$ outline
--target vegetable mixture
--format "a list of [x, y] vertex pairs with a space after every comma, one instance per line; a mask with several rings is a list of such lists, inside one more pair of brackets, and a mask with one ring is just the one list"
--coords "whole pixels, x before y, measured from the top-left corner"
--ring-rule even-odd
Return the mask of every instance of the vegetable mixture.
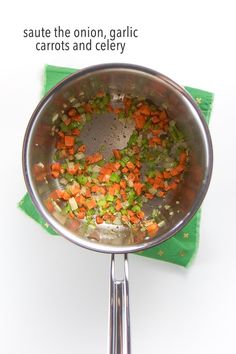
[[[182, 179], [188, 160], [188, 149], [182, 133], [176, 126], [175, 122], [169, 118], [166, 110], [159, 108], [150, 101], [136, 97], [122, 96], [122, 105], [118, 107], [113, 105], [111, 96], [107, 93], [99, 92], [94, 98], [84, 102], [75, 101], [56, 121], [52, 129], [52, 135], [56, 136], [56, 149], [53, 162], [51, 166], [51, 176], [60, 181], [60, 189], [54, 190], [46, 201], [46, 206], [50, 212], [59, 208], [63, 215], [68, 215], [71, 219], [80, 220], [84, 219], [87, 223], [94, 224], [110, 223], [117, 225], [125, 225], [143, 231], [149, 236], [155, 236], [159, 228], [165, 224], [158, 209], [154, 209], [151, 216], [146, 217], [143, 207], [148, 201], [163, 198], [177, 188]], [[122, 149], [114, 149], [111, 157], [107, 160], [103, 157], [102, 148], [90, 156], [86, 152], [86, 145], [79, 139], [82, 128], [97, 115], [105, 112], [110, 112], [114, 114], [122, 121], [133, 120], [135, 127], [126, 147]]]

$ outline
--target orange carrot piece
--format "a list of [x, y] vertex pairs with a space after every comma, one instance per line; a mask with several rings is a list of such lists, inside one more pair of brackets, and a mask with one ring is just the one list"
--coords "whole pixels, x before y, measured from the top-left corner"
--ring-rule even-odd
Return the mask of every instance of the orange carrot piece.
[[119, 211], [122, 209], [122, 204], [120, 200], [121, 199], [117, 199], [115, 207], [116, 210]]
[[116, 149], [111, 150], [113, 151], [113, 153], [114, 157], [118, 160], [122, 159], [121, 158], [120, 150]]
[[167, 179], [172, 177], [171, 173], [168, 171], [164, 171], [163, 174], [164, 178]]
[[137, 182], [133, 184], [134, 189], [136, 193], [138, 196], [141, 195], [142, 191], [143, 185], [142, 183]]
[[80, 130], [78, 128], [74, 128], [72, 131], [72, 135], [79, 136], [80, 134]]
[[95, 200], [93, 199], [89, 199], [91, 200], [87, 200], [86, 204], [88, 208], [88, 209], [92, 209], [96, 207], [97, 204]]
[[60, 172], [61, 166], [59, 162], [55, 162], [57, 163], [52, 163], [51, 165], [51, 169], [52, 171], [56, 171]]
[[76, 214], [79, 219], [84, 219], [85, 217], [85, 211], [80, 211]]
[[71, 184], [70, 191], [72, 194], [74, 196], [80, 192], [80, 186], [76, 184], [73, 184], [72, 186]]
[[129, 170], [134, 170], [135, 169], [135, 165], [130, 161], [128, 161], [126, 165]]
[[68, 112], [67, 113], [68, 116], [71, 117], [75, 116], [77, 114], [77, 110], [74, 108], [70, 108]]
[[58, 178], [60, 174], [58, 171], [51, 171], [51, 176], [54, 178]]
[[144, 115], [138, 114], [139, 115], [135, 114], [134, 115], [135, 125], [136, 129], [140, 130], [143, 129], [144, 126], [146, 121], [146, 117]]
[[131, 216], [130, 218], [130, 222], [134, 224], [136, 224], [140, 222], [140, 219], [139, 218], [135, 216]]
[[126, 188], [127, 184], [126, 180], [124, 179], [123, 178], [120, 182], [120, 187], [124, 189]]
[[149, 236], [153, 236], [151, 237], [155, 236], [159, 228], [157, 223], [153, 223], [149, 225], [146, 227], [147, 233], [148, 231]]
[[83, 143], [78, 149], [78, 152], [83, 152], [83, 154], [86, 150], [86, 147]]
[[51, 200], [49, 200], [49, 199], [45, 201], [45, 205], [49, 212], [52, 213], [54, 210], [54, 206]]
[[98, 224], [102, 224], [103, 222], [103, 221], [102, 217], [98, 216], [96, 216], [96, 223]]
[[91, 192], [96, 193], [98, 193], [100, 191], [100, 187], [96, 185], [93, 185], [91, 188]]
[[89, 156], [86, 158], [86, 162], [89, 164], [92, 164], [97, 162], [103, 159], [103, 157], [101, 153], [98, 152], [94, 154]]
[[65, 136], [65, 145], [66, 147], [70, 147], [74, 145], [75, 140], [74, 136]]
[[179, 156], [179, 161], [180, 165], [184, 165], [186, 161], [186, 157], [187, 158], [186, 152], [181, 152]]
[[75, 197], [76, 202], [81, 206], [86, 206], [86, 200], [84, 196], [82, 195], [78, 195], [80, 196]]

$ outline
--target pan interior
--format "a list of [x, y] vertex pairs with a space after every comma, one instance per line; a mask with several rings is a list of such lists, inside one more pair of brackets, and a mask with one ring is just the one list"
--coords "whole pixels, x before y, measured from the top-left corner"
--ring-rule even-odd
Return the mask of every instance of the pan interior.
[[[119, 67], [114, 68], [101, 68], [97, 70], [74, 74], [53, 90], [49, 94], [39, 105], [34, 113], [29, 125], [25, 140], [25, 176], [29, 191], [36, 206], [48, 223], [57, 231], [72, 241], [89, 248], [106, 252], [120, 252], [137, 250], [157, 244], [170, 237], [187, 222], [197, 209], [202, 200], [208, 184], [210, 175], [209, 156], [209, 138], [198, 112], [182, 89], [161, 75], [154, 75], [139, 69]], [[160, 229], [156, 237], [142, 239], [138, 233], [123, 225], [104, 224], [90, 227], [84, 221], [75, 226], [74, 221], [64, 216], [57, 210], [51, 215], [44, 206], [44, 201], [54, 189], [60, 187], [57, 180], [51, 178], [50, 167], [55, 149], [55, 139], [51, 134], [52, 127], [61, 111], [73, 105], [75, 100], [79, 102], [93, 97], [100, 89], [111, 95], [117, 103], [123, 95], [140, 96], [150, 100], [158, 106], [165, 108], [170, 118], [176, 121], [177, 125], [183, 132], [190, 150], [190, 164], [184, 180], [177, 190], [168, 193], [165, 199], [155, 199], [145, 204], [145, 214], [150, 215], [154, 209], [160, 209], [166, 221], [165, 225]], [[111, 113], [105, 113], [94, 116], [92, 121], [85, 126], [81, 132], [81, 140], [87, 145], [87, 154], [96, 153], [102, 144], [104, 157], [108, 159], [112, 153], [112, 149], [120, 149], [125, 147], [134, 129], [134, 124], [130, 121], [121, 122]], [[41, 168], [40, 179], [36, 173]]]

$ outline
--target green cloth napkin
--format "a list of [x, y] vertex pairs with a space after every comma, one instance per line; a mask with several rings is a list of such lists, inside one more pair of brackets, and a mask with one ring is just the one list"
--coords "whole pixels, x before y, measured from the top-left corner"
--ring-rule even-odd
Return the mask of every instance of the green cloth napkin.
[[[159, 245], [146, 250], [135, 253], [140, 255], [173, 263], [183, 266], [187, 266], [193, 258], [197, 251], [199, 240], [199, 230], [201, 211], [199, 210], [187, 225], [173, 237]], [[44, 81], [42, 95], [44, 95], [55, 85], [60, 81], [77, 70], [75, 69], [46, 65], [44, 73]], [[215, 94], [198, 89], [189, 87], [185, 87], [186, 89], [195, 100], [199, 106], [208, 124], [210, 118], [214, 96]], [[38, 212], [32, 202], [29, 194], [26, 194], [19, 203], [19, 208], [36, 221], [51, 235], [58, 235], [45, 221]]]

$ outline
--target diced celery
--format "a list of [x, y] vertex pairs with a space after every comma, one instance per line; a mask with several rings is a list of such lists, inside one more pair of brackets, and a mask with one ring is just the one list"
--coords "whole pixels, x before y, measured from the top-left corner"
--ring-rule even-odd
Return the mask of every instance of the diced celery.
[[113, 182], [119, 183], [121, 179], [119, 175], [117, 173], [113, 172], [110, 177], [110, 181]]
[[138, 205], [136, 205], [132, 207], [132, 211], [135, 212], [139, 212], [141, 209], [142, 208]]
[[77, 178], [78, 183], [82, 185], [85, 185], [87, 183], [88, 179], [86, 176], [82, 175], [78, 175]]
[[107, 194], [106, 197], [106, 201], [111, 201], [111, 203], [114, 199], [114, 196], [113, 196], [109, 194]]

